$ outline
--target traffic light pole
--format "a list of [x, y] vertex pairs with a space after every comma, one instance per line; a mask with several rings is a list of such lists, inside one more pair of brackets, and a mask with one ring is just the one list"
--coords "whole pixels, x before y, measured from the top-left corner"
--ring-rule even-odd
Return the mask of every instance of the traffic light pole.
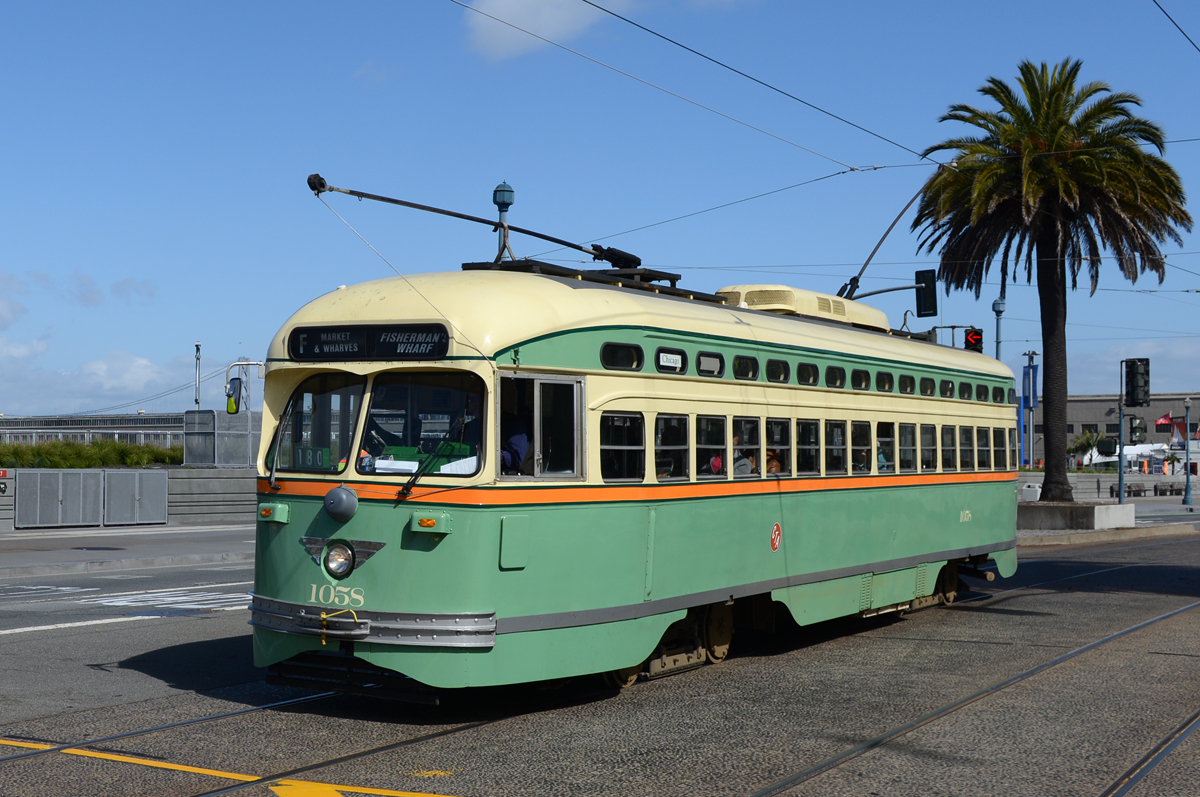
[[1125, 504], [1125, 466], [1124, 443], [1125, 439], [1124, 428], [1124, 360], [1119, 363], [1119, 391], [1118, 395], [1119, 425], [1118, 466], [1119, 475], [1118, 480], [1118, 504]]

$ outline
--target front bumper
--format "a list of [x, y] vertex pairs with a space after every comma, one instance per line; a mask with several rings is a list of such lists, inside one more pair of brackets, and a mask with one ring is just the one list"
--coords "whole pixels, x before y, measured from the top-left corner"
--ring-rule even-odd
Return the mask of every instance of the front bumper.
[[361, 641], [379, 644], [409, 646], [494, 648], [496, 629], [495, 612], [466, 614], [381, 612], [359, 609], [341, 609], [282, 601], [252, 594], [250, 625], [277, 632], [325, 638], [341, 641]]

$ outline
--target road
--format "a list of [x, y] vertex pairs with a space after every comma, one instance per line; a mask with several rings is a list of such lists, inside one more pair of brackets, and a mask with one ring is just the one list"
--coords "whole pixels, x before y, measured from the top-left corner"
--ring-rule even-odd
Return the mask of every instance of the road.
[[[199, 795], [236, 787], [245, 795], [427, 794], [492, 795], [1100, 795], [1200, 710], [1200, 539], [1188, 537], [1024, 550], [1016, 577], [986, 584], [955, 604], [905, 615], [784, 628], [774, 635], [739, 634], [726, 662], [613, 693], [586, 679], [530, 687], [470, 692], [439, 707], [420, 707], [341, 695], [102, 743], [84, 750], [0, 763], [0, 795]], [[95, 575], [0, 580], [0, 757], [288, 700], [308, 693], [266, 686], [252, 665], [244, 599], [251, 572], [247, 565], [203, 565]], [[1185, 735], [1128, 793], [1135, 795], [1194, 795], [1200, 768], [1200, 734]], [[804, 773], [891, 731], [901, 733], [808, 779]], [[362, 757], [331, 764], [337, 757], [366, 752]]]

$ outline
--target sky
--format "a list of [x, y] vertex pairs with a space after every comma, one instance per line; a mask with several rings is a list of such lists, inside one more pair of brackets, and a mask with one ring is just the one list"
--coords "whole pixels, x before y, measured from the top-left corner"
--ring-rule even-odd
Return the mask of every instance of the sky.
[[[334, 194], [316, 200], [304, 180], [317, 171], [331, 184], [492, 218], [491, 189], [504, 180], [516, 190], [509, 223], [581, 243], [609, 245], [640, 255], [645, 265], [683, 274], [683, 285], [708, 292], [739, 283], [779, 283], [836, 294], [935, 168], [914, 153], [970, 130], [938, 119], [955, 102], [991, 107], [977, 90], [992, 75], [1014, 84], [1019, 61], [1083, 60], [1082, 76], [1141, 96], [1140, 114], [1164, 127], [1168, 158], [1191, 193], [1200, 190], [1200, 113], [1193, 90], [1199, 70], [1200, 4], [1158, 0], [1182, 31], [1150, 0], [1006, 3], [749, 0], [596, 0], [603, 7], [802, 100], [791, 99], [578, 0], [402, 0], [353, 3], [0, 3], [0, 149], [7, 188], [0, 196], [0, 412], [6, 417], [101, 410], [167, 412], [192, 408], [195, 342], [202, 342], [202, 374], [215, 374], [237, 358], [263, 359], [270, 338], [298, 307], [336, 287], [395, 274], [329, 208], [338, 213], [403, 274], [453, 270], [496, 253], [491, 228]], [[1200, 391], [1200, 230], [1165, 244], [1167, 279], [1145, 275], [1133, 286], [1107, 261], [1095, 296], [1085, 283], [1068, 297], [1069, 387], [1072, 394], [1116, 393], [1121, 358], [1150, 357], [1152, 392]], [[910, 208], [877, 252], [859, 292], [910, 283], [915, 269], [936, 267], [936, 255], [919, 250]], [[909, 328], [978, 325], [994, 355], [998, 267], [981, 293], [941, 294], [939, 319], [909, 319]], [[1041, 347], [1035, 286], [1008, 286], [1001, 359], [1015, 369]], [[581, 267], [581, 255], [514, 235], [515, 253]], [[914, 300], [910, 291], [867, 298], [899, 328]], [[222, 379], [205, 381], [201, 406], [219, 407]]]

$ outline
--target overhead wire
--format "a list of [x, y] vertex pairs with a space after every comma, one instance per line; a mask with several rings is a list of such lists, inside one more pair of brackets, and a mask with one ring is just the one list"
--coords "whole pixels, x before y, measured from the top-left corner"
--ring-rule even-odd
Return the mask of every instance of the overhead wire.
[[1151, 0], [1167, 18], [1192, 45], [1200, 53], [1200, 48], [1197, 44], [1163, 7], [1157, 0]]
[[[69, 417], [102, 414], [153, 401], [193, 388], [196, 384], [194, 380], [173, 388], [168, 389], [153, 395], [120, 404], [102, 408], [66, 414]], [[222, 367], [201, 377], [200, 382], [204, 383], [224, 373], [226, 369]]]
[[621, 15], [590, 0], [580, 0], [586, 4], [627, 23], [641, 30], [689, 52], [712, 63], [827, 116], [892, 145], [902, 149], [925, 160], [940, 164], [941, 163], [908, 147], [829, 111], [762, 80], [707, 55]]
[[461, 0], [448, 0], [452, 3], [572, 54], [699, 108], [809, 153], [842, 166], [851, 171], [858, 171], [862, 169], [830, 156], [826, 155], [745, 121], [689, 98], [606, 63], [474, 7]]

